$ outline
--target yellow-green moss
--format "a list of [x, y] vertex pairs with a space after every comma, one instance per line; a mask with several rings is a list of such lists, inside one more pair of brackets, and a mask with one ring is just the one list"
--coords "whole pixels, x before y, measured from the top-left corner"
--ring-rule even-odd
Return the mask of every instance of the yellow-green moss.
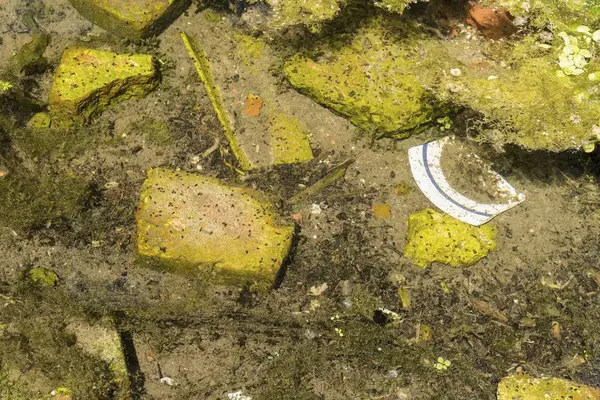
[[313, 156], [308, 134], [298, 119], [284, 114], [276, 114], [271, 118], [269, 132], [271, 136], [271, 144], [272, 162], [274, 165], [304, 162], [312, 160]]
[[273, 285], [277, 272], [290, 249], [294, 227], [277, 225], [277, 217], [269, 203], [262, 199], [260, 193], [248, 189], [229, 187], [210, 177], [161, 169], [151, 169], [142, 188], [137, 215], [137, 249], [140, 256], [154, 260], [162, 267], [178, 272], [191, 273], [204, 279], [212, 279], [229, 284], [242, 286], [249, 282], [259, 289], [265, 290]]
[[118, 0], [70, 0], [71, 4], [85, 17], [102, 28], [118, 36], [134, 39], [139, 39], [158, 34], [184, 11], [190, 5], [190, 0], [130, 0], [126, 1]]
[[596, 400], [600, 398], [600, 390], [592, 387], [580, 384], [564, 379], [548, 377], [540, 378], [535, 378], [525, 374], [507, 377], [501, 380], [498, 386], [498, 400], [511, 400], [515, 399], [538, 400], [545, 400], [549, 399], [558, 400]]
[[424, 267], [433, 262], [438, 262], [453, 266], [469, 266], [474, 264], [495, 248], [496, 231], [492, 225], [488, 223], [480, 227], [475, 227], [457, 220], [447, 215], [431, 209], [426, 209], [409, 216], [408, 223], [407, 241], [404, 250], [404, 255], [419, 266]]
[[319, 31], [323, 23], [336, 17], [347, 0], [265, 0], [274, 9], [274, 18], [273, 25], [276, 27], [284, 27], [294, 25], [303, 25], [313, 32]]
[[[410, 130], [432, 121], [436, 113], [432, 98], [415, 77], [414, 72], [418, 67], [419, 56], [412, 47], [412, 40], [400, 30], [396, 31], [393, 36], [377, 23], [373, 23], [359, 32], [350, 44], [335, 48], [321, 48], [316, 51], [322, 55], [317, 61], [301, 54], [293, 56], [284, 67], [285, 74], [292, 85], [298, 90], [349, 119], [352, 123], [370, 132], [401, 138], [408, 136]], [[406, 42], [396, 41], [393, 37], [405, 38]]]
[[53, 270], [43, 267], [33, 268], [34, 269], [29, 270], [27, 274], [30, 280], [35, 284], [40, 286], [51, 287], [55, 286], [59, 283], [59, 278], [57, 274]]
[[9, 59], [8, 67], [10, 72], [16, 76], [33, 73], [46, 68], [47, 62], [43, 56], [44, 51], [50, 42], [50, 36], [46, 34], [34, 34], [30, 42], [26, 43], [22, 48]]
[[49, 103], [51, 114], [54, 120], [60, 124], [70, 124], [75, 117], [86, 121], [105, 110], [109, 106], [132, 97], [143, 97], [155, 88], [158, 83], [158, 71], [152, 56], [141, 54], [117, 54], [107, 51], [77, 47], [67, 48], [63, 54], [60, 64], [56, 70], [53, 84], [49, 96]]
[[530, 24], [535, 27], [542, 27], [547, 26], [557, 30], [574, 29], [579, 25], [587, 25], [595, 29], [599, 28], [595, 26], [600, 22], [600, 4], [594, 0], [498, 0], [500, 1], [485, 0], [489, 4], [504, 6], [510, 11], [512, 15], [527, 18]]

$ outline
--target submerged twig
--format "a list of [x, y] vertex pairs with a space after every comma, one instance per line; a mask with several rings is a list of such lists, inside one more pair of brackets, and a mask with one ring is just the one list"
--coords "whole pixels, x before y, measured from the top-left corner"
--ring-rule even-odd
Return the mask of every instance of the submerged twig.
[[349, 165], [353, 163], [355, 159], [348, 159], [337, 166], [329, 170], [325, 176], [315, 183], [301, 191], [287, 200], [286, 203], [292, 205], [300, 203], [314, 196], [344, 176]]

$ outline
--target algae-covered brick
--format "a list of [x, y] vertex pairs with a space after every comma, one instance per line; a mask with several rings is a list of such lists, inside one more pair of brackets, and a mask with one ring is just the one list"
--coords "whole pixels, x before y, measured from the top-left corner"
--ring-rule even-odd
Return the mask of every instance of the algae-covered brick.
[[274, 115], [271, 119], [269, 131], [271, 138], [271, 148], [273, 165], [303, 162], [309, 161], [313, 159], [313, 153], [310, 144], [308, 134], [298, 119], [294, 117], [279, 113]]
[[[348, 118], [352, 123], [365, 130], [379, 134], [401, 138], [408, 136], [411, 130], [432, 121], [436, 112], [431, 96], [421, 85], [413, 73], [418, 67], [419, 55], [413, 50], [410, 39], [406, 38], [406, 42], [393, 39], [379, 24], [375, 23], [361, 30], [351, 43], [329, 48], [321, 48], [315, 52], [321, 56], [312, 58], [301, 54], [293, 56], [284, 67], [286, 77], [297, 90], [309, 96], [319, 103]], [[403, 35], [400, 30], [397, 35]]]
[[49, 107], [54, 120], [64, 123], [76, 118], [86, 121], [102, 112], [109, 106], [132, 97], [143, 97], [157, 86], [159, 77], [154, 59], [151, 55], [139, 54], [118, 54], [108, 51], [78, 47], [71, 47], [64, 51], [60, 64], [56, 70], [53, 84], [49, 96]]
[[408, 223], [407, 242], [404, 249], [404, 255], [423, 268], [433, 262], [438, 262], [454, 266], [469, 266], [474, 264], [495, 248], [496, 231], [492, 225], [486, 224], [480, 227], [475, 227], [455, 219], [432, 209], [426, 209], [409, 216]]
[[71, 4], [85, 17], [92, 22], [115, 35], [132, 39], [145, 38], [160, 33], [189, 6], [191, 0], [70, 0]]
[[277, 216], [270, 205], [258, 191], [228, 186], [213, 178], [194, 174], [163, 169], [153, 169], [148, 172], [148, 177], [143, 186], [137, 214], [137, 242], [138, 254], [151, 263], [172, 271], [189, 273], [218, 282], [241, 286], [250, 283], [256, 288], [264, 290], [273, 286], [278, 272], [290, 249], [294, 230], [294, 226], [282, 226], [277, 223]]
[[558, 399], [583, 400], [596, 400], [600, 399], [600, 390], [592, 387], [580, 384], [564, 379], [549, 377], [536, 378], [525, 374], [519, 374], [504, 378], [498, 383], [498, 400], [509, 400], [518, 399], [535, 400]]

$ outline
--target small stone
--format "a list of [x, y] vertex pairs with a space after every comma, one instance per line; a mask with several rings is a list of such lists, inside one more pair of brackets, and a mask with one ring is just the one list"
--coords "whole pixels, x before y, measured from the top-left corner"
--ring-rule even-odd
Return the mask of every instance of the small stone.
[[107, 51], [77, 47], [71, 47], [64, 51], [60, 64], [56, 70], [53, 84], [49, 96], [49, 106], [53, 120], [58, 120], [63, 123], [70, 123], [73, 117], [78, 117], [85, 121], [99, 114], [108, 107], [120, 101], [133, 97], [143, 97], [155, 88], [158, 83], [158, 71], [155, 65], [154, 59], [151, 55], [137, 54], [118, 54]]
[[462, 75], [462, 71], [458, 68], [454, 68], [450, 70], [450, 74], [455, 77], [460, 77]]
[[576, 383], [565, 379], [549, 377], [535, 378], [526, 374], [520, 374], [503, 378], [498, 385], [497, 400], [504, 400], [520, 399], [535, 400], [560, 399], [583, 400], [596, 400], [600, 399], [600, 390], [592, 387]]
[[102, 28], [118, 36], [130, 39], [139, 39], [159, 34], [164, 29], [184, 11], [190, 5], [190, 0], [70, 0], [71, 4], [86, 18]]
[[257, 117], [261, 115], [261, 109], [263, 104], [263, 100], [258, 96], [251, 94], [249, 94], [246, 99], [245, 104], [245, 112], [247, 116], [252, 117]]
[[386, 204], [380, 204], [377, 203], [373, 204], [372, 209], [373, 213], [377, 219], [387, 219], [391, 217], [392, 216], [390, 204], [384, 203]]
[[137, 247], [139, 255], [151, 263], [169, 270], [198, 276], [204, 279], [244, 287], [249, 281], [256, 289], [266, 290], [272, 287], [280, 267], [290, 250], [294, 230], [294, 226], [282, 226], [277, 223], [278, 217], [260, 192], [249, 189], [228, 186], [211, 177], [163, 169], [151, 169], [142, 187], [137, 215]]
[[404, 249], [404, 255], [421, 267], [425, 267], [434, 262], [439, 262], [453, 266], [469, 266], [474, 264], [495, 248], [496, 231], [489, 223], [479, 227], [475, 227], [455, 219], [432, 209], [426, 209], [409, 216], [408, 223], [407, 242]]
[[512, 22], [508, 12], [504, 7], [494, 7], [492, 8], [479, 5], [476, 5], [469, 9], [469, 15], [487, 39], [495, 39], [495, 40], [507, 37], [517, 32], [516, 26]]

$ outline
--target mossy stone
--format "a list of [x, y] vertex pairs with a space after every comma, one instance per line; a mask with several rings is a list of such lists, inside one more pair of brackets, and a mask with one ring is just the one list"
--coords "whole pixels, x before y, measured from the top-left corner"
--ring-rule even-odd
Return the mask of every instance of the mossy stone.
[[592, 387], [580, 384], [564, 379], [549, 377], [535, 378], [526, 374], [521, 374], [503, 378], [498, 385], [498, 400], [513, 400], [517, 399], [530, 400], [544, 400], [548, 399], [561, 400], [596, 400], [600, 399], [600, 390]]
[[436, 114], [433, 98], [421, 85], [413, 73], [418, 67], [419, 56], [411, 49], [410, 40], [402, 31], [395, 32], [399, 37], [405, 36], [406, 43], [390, 38], [386, 30], [375, 21], [359, 31], [350, 44], [343, 44], [337, 47], [321, 48], [314, 53], [323, 55], [317, 60], [298, 53], [286, 62], [284, 69], [285, 75], [295, 88], [321, 104], [348, 118], [352, 123], [365, 130], [379, 134], [401, 138], [409, 136], [411, 130], [432, 121]]
[[308, 134], [298, 119], [294, 117], [279, 113], [274, 115], [271, 119], [269, 131], [271, 138], [271, 148], [273, 165], [296, 163], [309, 161], [313, 159], [313, 153], [310, 144]]
[[32, 269], [28, 271], [28, 276], [34, 284], [40, 286], [49, 287], [53, 287], [57, 285], [59, 281], [58, 275], [53, 270], [46, 268], [42, 267], [38, 267]]
[[475, 227], [455, 219], [450, 216], [431, 209], [426, 209], [409, 216], [408, 223], [407, 241], [403, 252], [405, 256], [421, 267], [425, 267], [434, 262], [438, 262], [456, 267], [473, 265], [497, 246], [495, 241], [496, 233], [495, 228], [489, 223], [479, 227]]
[[254, 190], [227, 186], [214, 178], [188, 173], [163, 169], [151, 169], [142, 188], [137, 215], [137, 250], [142, 259], [171, 271], [192, 274], [203, 279], [242, 287], [249, 283], [256, 289], [265, 290], [273, 286], [278, 272], [291, 247], [294, 230], [294, 226], [282, 226], [277, 223], [277, 217], [270, 203], [264, 199], [262, 194]]
[[78, 47], [71, 47], [64, 51], [60, 64], [56, 70], [53, 84], [49, 96], [49, 105], [52, 118], [61, 125], [72, 123], [74, 118], [86, 121], [102, 112], [108, 107], [118, 102], [134, 97], [143, 97], [157, 87], [159, 77], [153, 56], [142, 54], [118, 54], [108, 51]]
[[130, 39], [140, 39], [159, 34], [163, 30], [185, 10], [190, 4], [191, 0], [70, 0], [71, 4], [86, 18], [95, 24], [116, 35]]

